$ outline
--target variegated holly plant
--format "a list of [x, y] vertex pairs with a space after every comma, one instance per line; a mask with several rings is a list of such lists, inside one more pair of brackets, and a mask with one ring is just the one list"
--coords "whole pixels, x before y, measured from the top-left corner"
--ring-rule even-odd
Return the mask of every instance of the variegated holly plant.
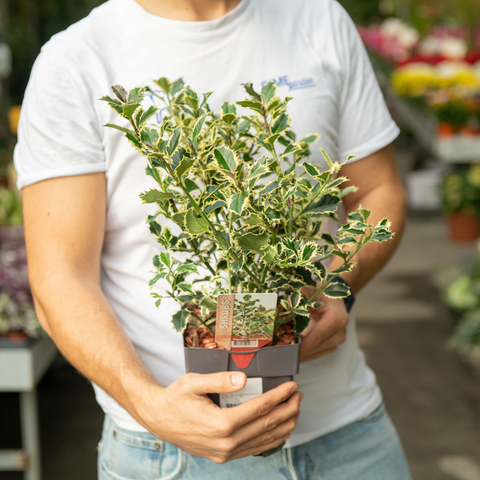
[[[216, 296], [221, 293], [278, 292], [280, 301], [276, 314], [276, 328], [290, 322], [298, 334], [309, 324], [309, 310], [320, 305], [314, 300], [317, 294], [324, 293], [327, 297], [344, 298], [349, 294], [348, 287], [336, 280], [340, 274], [353, 269], [352, 257], [366, 244], [373, 241], [382, 242], [391, 238], [390, 223], [386, 218], [375, 226], [368, 223], [370, 211], [361, 208], [347, 217], [334, 236], [321, 230], [325, 218], [337, 219], [337, 208], [344, 196], [356, 187], [341, 188], [347, 179], [339, 174], [342, 165], [332, 161], [324, 150], [325, 168], [304, 160], [310, 155], [309, 145], [318, 139], [320, 135], [312, 134], [298, 140], [290, 127], [287, 105], [291, 98], [280, 99], [275, 83], [269, 82], [258, 93], [250, 83], [244, 84], [248, 99], [234, 103], [224, 103], [219, 114], [212, 112], [208, 104], [209, 92], [200, 97], [180, 79], [173, 82], [161, 77], [154, 82], [163, 93], [159, 95], [148, 87], [135, 88], [129, 92], [117, 85], [111, 88], [116, 96], [101, 98], [132, 126], [106, 125], [123, 131], [130, 142], [148, 161], [146, 173], [155, 179], [157, 187], [140, 195], [143, 202], [157, 204], [157, 213], [147, 219], [151, 231], [165, 250], [154, 257], [153, 262], [156, 271], [150, 286], [165, 278], [171, 286], [166, 294], [178, 303], [179, 309], [172, 319], [175, 330], [183, 331], [188, 323], [210, 325], [215, 322]], [[154, 105], [144, 110], [142, 103], [147, 93], [165, 102], [168, 112], [159, 125], [149, 123], [158, 110]], [[327, 275], [326, 262], [335, 256], [342, 259], [342, 266]], [[179, 228], [179, 233], [162, 224], [162, 218], [171, 219]], [[306, 296], [300, 290], [307, 285], [317, 287], [314, 294]], [[178, 261], [175, 257], [176, 251], [187, 255], [187, 260]], [[158, 307], [164, 297], [152, 292]]]

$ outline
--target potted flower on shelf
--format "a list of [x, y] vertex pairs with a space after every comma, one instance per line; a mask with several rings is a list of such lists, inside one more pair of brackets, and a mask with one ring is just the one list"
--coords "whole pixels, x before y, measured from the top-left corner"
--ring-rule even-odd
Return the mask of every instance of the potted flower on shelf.
[[[309, 147], [320, 135], [312, 134], [298, 140], [290, 126], [287, 105], [291, 98], [279, 99], [275, 83], [267, 83], [258, 93], [250, 83], [244, 84], [248, 98], [235, 104], [225, 102], [217, 115], [208, 106], [209, 92], [201, 98], [180, 79], [172, 82], [162, 77], [154, 82], [164, 92], [160, 96], [147, 87], [127, 91], [118, 85], [112, 87], [115, 96], [101, 98], [132, 126], [106, 125], [123, 131], [130, 142], [148, 161], [146, 173], [155, 179], [158, 188], [140, 194], [143, 202], [157, 204], [157, 213], [147, 218], [150, 230], [165, 249], [153, 258], [155, 274], [149, 286], [166, 281], [169, 286], [162, 295], [153, 291], [157, 306], [167, 297], [178, 303], [178, 310], [172, 317], [173, 328], [184, 334], [186, 366], [188, 372], [206, 373], [241, 370], [251, 379], [260, 380], [260, 393], [289, 380], [298, 372], [300, 335], [309, 325], [309, 311], [321, 305], [317, 299], [322, 295], [342, 299], [349, 295], [349, 288], [337, 278], [354, 267], [353, 257], [366, 243], [391, 239], [390, 223], [386, 218], [373, 227], [367, 222], [371, 212], [362, 208], [350, 215], [334, 235], [322, 229], [325, 218], [338, 220], [337, 208], [343, 197], [356, 187], [341, 188], [347, 179], [339, 175], [341, 165], [333, 162], [324, 151], [326, 170], [304, 160], [310, 155]], [[165, 101], [168, 114], [159, 125], [147, 125], [158, 109], [153, 105], [145, 110], [141, 103], [147, 91]], [[342, 258], [342, 266], [328, 274], [326, 264], [334, 256]], [[176, 230], [162, 224], [162, 218], [170, 219], [177, 226]], [[230, 406], [227, 398], [224, 403], [218, 396], [211, 396], [217, 404]], [[306, 294], [305, 286], [314, 287], [314, 293]]]
[[18, 192], [4, 187], [0, 187], [0, 346], [23, 345], [28, 342], [30, 338], [35, 338], [40, 335], [41, 329], [35, 313], [33, 302], [28, 280], [27, 262], [22, 223], [22, 210], [20, 198]]
[[450, 232], [450, 236], [453, 242], [458, 242], [462, 243], [475, 241], [478, 237], [480, 233], [480, 225], [478, 217], [478, 213], [480, 208], [480, 164], [473, 164], [465, 168], [464, 166], [458, 167], [444, 177], [441, 188], [442, 196], [443, 211], [447, 214]]

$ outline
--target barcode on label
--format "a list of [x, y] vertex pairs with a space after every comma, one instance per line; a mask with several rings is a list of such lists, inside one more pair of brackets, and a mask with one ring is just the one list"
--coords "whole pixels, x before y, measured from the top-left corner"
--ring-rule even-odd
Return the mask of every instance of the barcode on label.
[[229, 403], [227, 403], [226, 406], [226, 408], [230, 408], [238, 406], [240, 404], [233, 403], [235, 404]]
[[232, 341], [231, 344], [232, 347], [258, 347], [258, 340], [256, 341]]

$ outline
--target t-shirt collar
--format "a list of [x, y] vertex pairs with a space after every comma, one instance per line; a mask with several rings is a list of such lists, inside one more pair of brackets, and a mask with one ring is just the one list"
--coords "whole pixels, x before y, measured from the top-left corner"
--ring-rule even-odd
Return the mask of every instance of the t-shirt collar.
[[146, 21], [157, 24], [160, 27], [174, 31], [197, 32], [210, 32], [222, 30], [226, 28], [230, 28], [242, 18], [246, 13], [252, 0], [241, 0], [235, 8], [219, 19], [204, 21], [182, 21], [163, 18], [150, 13], [141, 6], [134, 0], [120, 0], [129, 10], [132, 14], [140, 16]]

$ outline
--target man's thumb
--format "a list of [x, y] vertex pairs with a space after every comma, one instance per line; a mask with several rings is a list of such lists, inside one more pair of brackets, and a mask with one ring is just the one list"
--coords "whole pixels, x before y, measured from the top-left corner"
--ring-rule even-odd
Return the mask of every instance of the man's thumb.
[[208, 374], [197, 374], [191, 373], [186, 375], [186, 388], [192, 393], [196, 394], [219, 393], [231, 393], [242, 389], [246, 383], [246, 374], [239, 372], [218, 372], [220, 373]]

